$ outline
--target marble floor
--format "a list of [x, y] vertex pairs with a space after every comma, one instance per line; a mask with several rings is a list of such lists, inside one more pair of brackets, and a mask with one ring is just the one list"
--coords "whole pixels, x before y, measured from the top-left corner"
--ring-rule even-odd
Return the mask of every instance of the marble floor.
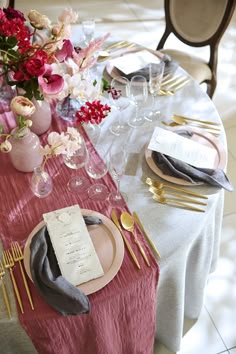
[[[236, 313], [236, 264], [235, 260], [236, 248], [236, 191], [233, 193], [225, 192], [225, 204], [220, 257], [216, 271], [211, 275], [206, 289], [205, 304], [199, 319], [184, 336], [179, 354], [208, 354], [225, 353], [236, 354], [236, 327], [235, 323]], [[98, 31], [110, 32], [122, 38], [139, 43], [154, 50], [164, 29], [164, 19], [163, 0], [90, 0], [86, 1], [70, 0], [60, 0], [49, 3], [45, 0], [38, 1], [16, 0], [16, 7], [25, 13], [33, 8], [48, 15], [52, 19], [56, 19], [59, 12], [66, 6], [70, 6], [79, 12], [80, 18], [89, 16], [96, 18], [96, 27]], [[230, 25], [222, 39], [219, 49], [218, 76], [218, 86], [213, 99], [215, 105], [223, 121], [228, 141], [228, 169], [227, 173], [233, 185], [236, 186], [236, 106], [235, 102], [236, 90], [236, 83], [235, 79], [236, 69], [236, 12]], [[171, 354], [156, 342], [154, 350], [155, 354]], [[170, 46], [180, 48], [181, 44], [173, 38], [169, 41]], [[185, 325], [192, 326], [191, 322]]]

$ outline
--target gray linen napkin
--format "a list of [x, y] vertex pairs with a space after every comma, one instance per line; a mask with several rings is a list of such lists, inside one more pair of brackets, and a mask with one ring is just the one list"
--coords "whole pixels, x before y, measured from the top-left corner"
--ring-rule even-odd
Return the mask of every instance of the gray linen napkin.
[[[90, 303], [88, 297], [82, 292], [62, 277], [57, 261], [46, 226], [45, 226], [37, 232], [31, 240], [30, 249], [30, 268], [33, 281], [37, 289], [48, 304], [65, 316], [68, 315], [76, 315], [90, 312]], [[99, 224], [103, 222], [99, 218], [91, 216], [84, 216], [84, 218], [86, 225]]]
[[[178, 66], [178, 63], [170, 58], [168, 55], [165, 55], [163, 59], [164, 63], [165, 61], [164, 76], [168, 74], [174, 74]], [[149, 80], [149, 65], [146, 65], [146, 66], [139, 70], [131, 73], [130, 74], [126, 74], [121, 71], [117, 69], [119, 72], [120, 76], [126, 77], [129, 80], [131, 80], [133, 76], [137, 75], [141, 75], [145, 77], [148, 82]]]
[[228, 191], [232, 191], [234, 190], [228, 178], [222, 169], [197, 168], [182, 161], [160, 153], [153, 150], [152, 154], [153, 160], [164, 174], [183, 179], [190, 182], [194, 184], [201, 181], [212, 185], [218, 187], [226, 189]]

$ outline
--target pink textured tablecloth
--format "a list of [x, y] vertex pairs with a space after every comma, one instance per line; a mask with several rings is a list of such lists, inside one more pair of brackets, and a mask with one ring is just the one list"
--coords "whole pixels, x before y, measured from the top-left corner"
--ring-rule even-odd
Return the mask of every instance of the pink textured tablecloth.
[[[64, 317], [48, 306], [37, 291], [33, 284], [29, 281], [36, 311], [31, 311], [18, 267], [15, 267], [14, 272], [22, 297], [25, 311], [23, 315], [18, 311], [20, 322], [34, 344], [37, 351], [44, 354], [51, 353], [59, 354], [78, 353], [89, 354], [93, 353], [110, 354], [143, 354], [153, 353], [154, 336], [155, 332], [157, 287], [159, 275], [159, 268], [143, 237], [137, 228], [137, 235], [150, 259], [151, 267], [147, 267], [129, 233], [126, 233], [141, 264], [142, 270], [138, 271], [134, 265], [126, 248], [122, 265], [117, 275], [106, 287], [89, 296], [91, 307], [91, 314]], [[73, 171], [64, 165], [61, 157], [49, 160], [47, 166], [48, 171], [53, 178], [54, 188], [52, 193], [46, 199], [40, 199], [34, 196], [29, 187], [29, 182], [32, 174], [19, 172], [13, 168], [7, 154], [0, 154], [0, 194], [1, 198], [0, 213], [1, 217], [0, 230], [2, 242], [5, 249], [10, 247], [11, 242], [18, 241], [23, 248], [28, 236], [32, 230], [42, 219], [42, 214], [53, 210], [62, 208], [70, 205], [79, 204], [81, 208], [96, 210], [109, 217], [111, 212], [111, 208], [107, 201], [101, 202], [92, 202], [86, 194], [78, 195], [68, 192], [66, 184]], [[11, 114], [2, 112], [0, 116], [0, 121], [8, 129], [14, 127], [14, 120]], [[58, 131], [65, 130], [67, 124], [54, 115], [51, 130]], [[110, 190], [116, 186], [108, 173], [102, 180]], [[47, 134], [45, 134], [39, 138], [45, 143]], [[81, 169], [76, 173], [81, 173], [87, 176], [85, 170]]]

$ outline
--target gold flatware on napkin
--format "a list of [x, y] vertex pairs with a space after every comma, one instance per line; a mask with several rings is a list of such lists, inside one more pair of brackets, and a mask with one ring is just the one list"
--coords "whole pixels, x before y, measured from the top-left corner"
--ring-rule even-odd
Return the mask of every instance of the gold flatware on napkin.
[[14, 261], [19, 263], [21, 273], [24, 284], [27, 294], [31, 308], [34, 310], [34, 307], [30, 291], [28, 285], [23, 268], [21, 261], [24, 259], [23, 253], [19, 244], [17, 243], [19, 242], [15, 242], [11, 244], [11, 248]]
[[161, 86], [165, 86], [170, 83], [175, 82], [184, 77], [182, 76], [184, 75], [179, 75], [173, 76], [169, 74], [170, 75], [168, 75], [162, 79]]
[[11, 318], [11, 310], [9, 301], [7, 292], [4, 282], [3, 278], [5, 274], [5, 272], [1, 259], [0, 262], [0, 277], [2, 290], [4, 299], [8, 314], [9, 318]]
[[216, 127], [211, 124], [206, 123], [206, 121], [202, 121], [202, 122], [196, 120], [192, 121], [180, 116], [174, 115], [172, 117], [173, 121], [180, 125], [182, 125], [191, 124], [202, 128], [209, 129], [210, 129], [216, 132], [220, 133], [221, 129], [218, 127]]
[[14, 261], [11, 254], [9, 250], [5, 250], [7, 251], [3, 251], [3, 259], [4, 267], [8, 269], [9, 269], [10, 274], [14, 289], [17, 299], [22, 315], [24, 312], [22, 302], [18, 288], [12, 269], [14, 265]]
[[160, 259], [161, 257], [159, 252], [150, 238], [145, 230], [143, 225], [140, 220], [136, 212], [133, 212], [133, 216], [134, 220], [139, 227], [142, 233], [146, 239], [149, 244], [151, 248], [157, 257], [158, 256]]
[[134, 262], [138, 269], [141, 269], [140, 265], [136, 256], [128, 240], [124, 234], [123, 232], [117, 216], [115, 210], [113, 209], [111, 213], [111, 218], [114, 223], [119, 230], [123, 238], [125, 244]]
[[109, 59], [109, 58], [113, 56], [113, 54], [120, 51], [121, 49], [126, 48], [132, 48], [136, 45], [133, 43], [131, 43], [127, 41], [123, 41], [123, 43], [120, 42], [120, 44], [115, 44], [112, 46], [108, 47], [103, 50], [101, 50], [97, 59], [98, 62], [102, 62]]
[[138, 247], [140, 252], [146, 263], [150, 268], [150, 263], [147, 256], [145, 252], [136, 235], [134, 228], [134, 220], [132, 216], [127, 212], [122, 212], [120, 217], [121, 223], [124, 229], [132, 233], [134, 240]]
[[[211, 128], [213, 127], [209, 126], [208, 127], [206, 126], [195, 125], [197, 124], [191, 126], [197, 128], [202, 129], [206, 130], [205, 131], [214, 135], [217, 137], [221, 134], [221, 131], [215, 130]], [[161, 123], [166, 126], [171, 127], [176, 127], [182, 125], [187, 125], [187, 122], [184, 124], [180, 124], [173, 121], [169, 122], [163, 121]], [[190, 126], [191, 124], [188, 123]]]
[[205, 124], [212, 125], [221, 126], [221, 124], [220, 123], [204, 120], [194, 118], [184, 117], [186, 116], [176, 115], [176, 114], [172, 116], [173, 121], [174, 119], [174, 117], [178, 117], [184, 119], [186, 121], [190, 121], [197, 122]]
[[177, 201], [176, 199], [168, 198], [161, 197], [157, 195], [153, 195], [152, 199], [153, 198], [156, 202], [163, 204], [170, 205], [176, 207], [180, 207], [187, 210], [199, 212], [205, 212], [205, 210], [203, 209], [197, 208], [190, 205], [184, 202]]
[[147, 177], [146, 180], [146, 184], [150, 185], [148, 186], [153, 186], [160, 189], [164, 188], [168, 188], [174, 190], [179, 191], [185, 194], [187, 194], [200, 198], [204, 199], [208, 199], [208, 197], [202, 194], [189, 190], [179, 187], [177, 187], [163, 183], [161, 183], [152, 179], [149, 177]]
[[159, 189], [155, 187], [151, 186], [150, 185], [149, 190], [150, 192], [160, 197], [164, 197], [164, 199], [167, 195], [173, 197], [177, 198], [179, 201], [183, 201], [187, 203], [196, 204], [206, 206], [207, 204], [208, 203], [202, 202], [193, 198], [190, 198], [183, 195], [180, 192], [176, 193], [170, 192], [163, 189]]

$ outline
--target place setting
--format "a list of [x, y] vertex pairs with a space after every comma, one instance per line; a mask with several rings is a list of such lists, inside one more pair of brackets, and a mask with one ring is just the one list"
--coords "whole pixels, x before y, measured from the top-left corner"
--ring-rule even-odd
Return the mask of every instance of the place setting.
[[156, 126], [149, 142], [145, 148], [145, 158], [149, 167], [157, 176], [170, 183], [166, 184], [154, 179], [147, 177], [146, 182], [153, 200], [161, 204], [165, 204], [183, 208], [194, 211], [201, 212], [205, 212], [207, 205], [207, 197], [191, 190], [181, 188], [177, 185], [191, 187], [207, 184], [219, 188], [223, 188], [228, 191], [233, 191], [233, 187], [230, 182], [225, 172], [227, 157], [227, 153], [222, 144], [214, 135], [202, 131], [195, 127], [188, 128], [180, 127], [174, 127], [171, 131]]

